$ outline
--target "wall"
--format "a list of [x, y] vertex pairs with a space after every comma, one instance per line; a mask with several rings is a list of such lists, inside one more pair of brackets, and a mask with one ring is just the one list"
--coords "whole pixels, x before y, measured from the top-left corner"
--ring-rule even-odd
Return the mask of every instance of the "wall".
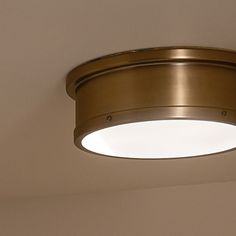
[[225, 183], [174, 187], [144, 190], [95, 194], [84, 194], [79, 196], [50, 198], [27, 200], [8, 201], [0, 204], [0, 235], [5, 236], [72, 236], [76, 235], [87, 236], [142, 236], [146, 235], [151, 236], [172, 236], [176, 235], [181, 236], [208, 236], [212, 235], [217, 236], [225, 235], [230, 236], [236, 235], [236, 182]]

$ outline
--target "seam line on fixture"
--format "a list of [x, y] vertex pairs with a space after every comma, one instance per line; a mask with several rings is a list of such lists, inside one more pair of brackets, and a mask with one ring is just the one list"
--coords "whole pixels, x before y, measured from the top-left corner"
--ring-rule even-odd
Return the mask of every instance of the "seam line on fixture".
[[182, 64], [180, 65], [187, 64], [206, 64], [214, 66], [230, 68], [236, 70], [236, 63], [227, 62], [223, 62], [218, 60], [206, 60], [186, 59], [176, 59], [174, 60], [167, 60], [153, 61], [141, 62], [125, 65], [111, 67], [106, 69], [90, 73], [79, 78], [75, 83], [76, 88], [75, 91], [76, 94], [80, 86], [89, 81], [99, 76], [110, 73], [131, 68], [143, 67], [147, 66], [166, 65], [164, 64], [171, 65], [171, 64], [175, 65]]

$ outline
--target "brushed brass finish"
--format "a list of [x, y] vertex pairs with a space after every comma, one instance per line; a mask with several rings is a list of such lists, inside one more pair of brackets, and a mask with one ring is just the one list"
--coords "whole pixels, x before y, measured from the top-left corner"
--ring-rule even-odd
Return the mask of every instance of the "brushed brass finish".
[[227, 123], [236, 124], [236, 52], [227, 50], [196, 47], [171, 47], [169, 48], [155, 48], [130, 51], [111, 55], [99, 58], [83, 64], [77, 67], [68, 74], [67, 79], [67, 92], [76, 102], [76, 128], [74, 133], [75, 143], [79, 148], [83, 149], [81, 142], [82, 138], [87, 134], [99, 129], [129, 122], [163, 119], [188, 119], [218, 121]]

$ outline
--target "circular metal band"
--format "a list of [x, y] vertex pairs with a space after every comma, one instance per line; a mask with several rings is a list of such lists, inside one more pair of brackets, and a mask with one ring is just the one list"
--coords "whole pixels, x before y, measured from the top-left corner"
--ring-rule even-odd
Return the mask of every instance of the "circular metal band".
[[155, 120], [181, 119], [206, 120], [206, 116], [210, 121], [222, 122], [232, 124], [236, 124], [236, 110], [225, 110], [220, 108], [202, 107], [150, 107], [152, 108], [147, 108], [117, 112], [106, 114], [99, 116], [87, 121], [80, 126], [76, 127], [74, 131], [74, 136], [77, 137], [75, 140], [76, 145], [83, 149], [84, 149], [81, 144], [81, 140], [90, 133], [100, 129], [127, 123]]
[[75, 143], [79, 148], [83, 149], [81, 142], [82, 138], [87, 134], [96, 130], [120, 124], [141, 121], [161, 119], [190, 119], [215, 121], [236, 124], [236, 52], [227, 50], [193, 47], [173, 47], [171, 48], [157, 48], [137, 50], [115, 54], [99, 58], [83, 64], [74, 69], [68, 74], [67, 81], [67, 92], [76, 102], [76, 128], [74, 133]]

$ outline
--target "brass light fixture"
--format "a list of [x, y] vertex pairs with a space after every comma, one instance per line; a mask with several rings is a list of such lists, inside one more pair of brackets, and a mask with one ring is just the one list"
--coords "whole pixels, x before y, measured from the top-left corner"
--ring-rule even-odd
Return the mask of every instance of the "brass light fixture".
[[76, 127], [74, 133], [74, 139], [76, 146], [83, 150], [101, 155], [126, 158], [153, 159], [191, 157], [214, 154], [236, 149], [236, 51], [197, 47], [165, 47], [129, 51], [101, 57], [78, 66], [68, 74], [66, 84], [67, 93], [76, 101]]

